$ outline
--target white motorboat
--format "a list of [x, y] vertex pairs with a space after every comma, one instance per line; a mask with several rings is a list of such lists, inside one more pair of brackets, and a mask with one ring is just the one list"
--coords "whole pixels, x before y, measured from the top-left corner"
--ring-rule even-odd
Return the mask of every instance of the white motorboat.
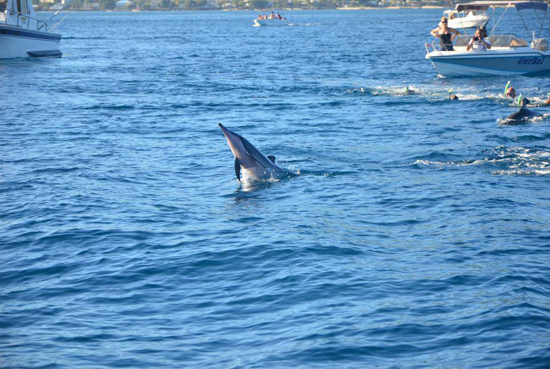
[[[433, 65], [439, 75], [444, 76], [480, 76], [524, 74], [550, 71], [550, 52], [548, 48], [548, 39], [538, 37], [533, 31], [533, 39], [529, 45], [524, 39], [510, 35], [494, 35], [494, 27], [490, 35], [487, 39], [491, 45], [491, 49], [477, 52], [466, 50], [472, 36], [461, 36], [456, 38], [453, 51], [442, 50], [437, 44], [426, 44], [427, 58]], [[541, 36], [546, 20], [548, 4], [543, 2], [519, 1], [478, 1], [456, 5], [458, 11], [478, 10], [486, 10], [490, 7], [502, 6], [506, 8], [504, 12], [514, 6], [518, 12], [529, 10], [536, 12], [540, 28], [538, 36]], [[544, 13], [543, 17], [540, 12]]]
[[61, 10], [63, 9], [63, 5], [61, 3], [57, 3], [55, 4], [51, 6], [50, 5], [50, 10], [55, 11]]
[[267, 19], [263, 18], [264, 19], [255, 19], [254, 22], [254, 26], [257, 27], [262, 27], [266, 26], [275, 27], [288, 26], [288, 22], [285, 18], [281, 19], [275, 18], [271, 19]]
[[463, 11], [458, 12], [455, 8], [455, 10], [448, 10], [444, 11], [444, 15], [448, 20], [448, 27], [456, 29], [462, 29], [477, 28], [485, 26], [489, 20], [489, 18], [484, 10], [480, 10], [482, 11], [471, 10], [467, 12]]
[[[61, 35], [57, 33], [52, 32], [57, 25], [49, 28], [48, 21], [37, 19], [32, 4], [32, 0], [8, 0], [7, 4], [4, 2], [0, 4], [6, 4], [6, 9], [0, 9], [0, 59], [4, 59], [21, 57], [58, 56], [62, 55], [59, 46]], [[58, 14], [57, 11], [54, 16]]]

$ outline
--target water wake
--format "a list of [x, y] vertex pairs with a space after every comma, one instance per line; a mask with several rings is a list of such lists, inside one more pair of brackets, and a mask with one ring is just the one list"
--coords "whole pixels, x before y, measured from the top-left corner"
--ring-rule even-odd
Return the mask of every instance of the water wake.
[[494, 149], [485, 151], [485, 157], [477, 159], [456, 160], [444, 161], [418, 159], [412, 165], [423, 167], [475, 167], [488, 168], [492, 174], [505, 175], [550, 175], [550, 152], [541, 150], [531, 149], [520, 147], [513, 147], [509, 148], [501, 146]]

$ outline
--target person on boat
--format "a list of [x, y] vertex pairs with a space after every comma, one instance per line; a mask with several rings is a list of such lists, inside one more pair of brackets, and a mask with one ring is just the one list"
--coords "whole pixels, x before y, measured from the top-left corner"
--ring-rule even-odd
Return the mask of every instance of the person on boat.
[[466, 49], [467, 51], [472, 50], [475, 52], [484, 52], [491, 48], [491, 44], [485, 40], [483, 34], [485, 33], [479, 27], [476, 31], [474, 36], [468, 44]]
[[550, 106], [550, 94], [548, 94], [548, 99], [545, 101], [544, 106]]
[[269, 15], [269, 19], [274, 19], [275, 18], [274, 13], [275, 12], [271, 12], [270, 17]]
[[460, 35], [460, 32], [455, 29], [447, 27], [448, 21], [446, 17], [442, 17], [440, 22], [439, 27], [431, 31], [432, 36], [439, 38], [440, 40], [441, 49], [444, 51], [454, 51], [452, 42], [456, 36]]
[[481, 34], [483, 38], [487, 38], [488, 34], [487, 35], [487, 30], [485, 26], [481, 26], [482, 27], [479, 27], [480, 32], [481, 30]]
[[278, 12], [276, 15], [276, 18], [282, 20], [283, 18]]

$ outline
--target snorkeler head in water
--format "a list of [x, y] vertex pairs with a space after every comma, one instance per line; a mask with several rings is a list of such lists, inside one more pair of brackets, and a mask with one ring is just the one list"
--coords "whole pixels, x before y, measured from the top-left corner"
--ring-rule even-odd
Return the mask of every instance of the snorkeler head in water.
[[452, 100], [459, 100], [458, 96], [455, 94], [451, 94], [453, 93], [449, 94], [449, 99]]
[[510, 98], [515, 98], [516, 96], [516, 91], [513, 87], [509, 87], [506, 91], [506, 96]]
[[412, 95], [416, 94], [416, 92], [408, 87], [404, 87], [403, 92], [404, 95]]

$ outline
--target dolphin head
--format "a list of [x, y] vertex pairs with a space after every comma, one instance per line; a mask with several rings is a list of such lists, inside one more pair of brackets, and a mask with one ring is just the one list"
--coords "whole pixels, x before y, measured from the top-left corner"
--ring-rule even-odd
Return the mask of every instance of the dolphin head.
[[237, 177], [240, 181], [240, 169], [243, 168], [254, 177], [270, 177], [275, 171], [282, 171], [279, 167], [274, 164], [274, 159], [269, 159], [264, 155], [243, 137], [229, 130], [219, 122], [219, 124], [221, 129], [235, 158], [235, 169]]
[[243, 165], [248, 164], [248, 166], [252, 166], [254, 161], [252, 156], [247, 152], [245, 145], [243, 141], [243, 137], [229, 130], [224, 126], [220, 122], [219, 125], [227, 140], [229, 146], [235, 158]]

